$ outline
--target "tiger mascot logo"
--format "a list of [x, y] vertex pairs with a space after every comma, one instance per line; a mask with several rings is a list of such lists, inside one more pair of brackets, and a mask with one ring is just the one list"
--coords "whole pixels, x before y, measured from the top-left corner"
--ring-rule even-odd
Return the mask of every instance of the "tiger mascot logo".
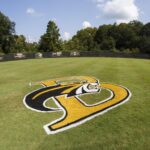
[[[63, 116], [60, 118], [53, 121], [48, 124], [44, 125], [44, 128], [47, 134], [54, 134], [63, 131], [81, 124], [89, 120], [106, 112], [111, 109], [120, 105], [129, 100], [131, 96], [131, 93], [127, 88], [113, 84], [105, 83], [100, 83], [97, 79], [93, 77], [83, 76], [76, 76], [78, 77], [59, 78], [46, 81], [39, 82], [39, 84], [43, 85], [44, 87], [30, 93], [25, 96], [23, 101], [26, 107], [34, 111], [47, 113], [63, 111]], [[82, 99], [78, 97], [85, 94], [89, 94], [100, 93], [101, 89], [105, 89], [109, 91], [110, 93], [110, 97], [106, 99], [95, 104], [89, 105], [82, 100]], [[46, 102], [50, 100], [53, 100], [58, 107], [59, 108], [55, 108], [46, 106]]]

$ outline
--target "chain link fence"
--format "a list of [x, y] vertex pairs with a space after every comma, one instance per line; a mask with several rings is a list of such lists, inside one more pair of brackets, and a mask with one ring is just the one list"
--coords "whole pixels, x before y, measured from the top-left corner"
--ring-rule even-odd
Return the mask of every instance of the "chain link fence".
[[44, 58], [52, 58], [69, 57], [108, 57], [125, 58], [135, 58], [150, 59], [150, 54], [146, 54], [132, 53], [123, 53], [119, 52], [121, 53], [107, 52], [99, 52], [89, 51], [86, 51], [82, 52], [47, 52], [39, 53], [41, 52], [37, 53], [16, 53], [4, 55], [0, 55], [0, 61], [4, 61], [19, 60], [29, 59]]

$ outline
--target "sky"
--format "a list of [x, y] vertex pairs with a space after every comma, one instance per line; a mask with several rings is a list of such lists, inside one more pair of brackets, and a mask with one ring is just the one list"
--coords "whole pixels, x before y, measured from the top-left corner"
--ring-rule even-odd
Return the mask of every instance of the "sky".
[[114, 22], [118, 23], [127, 22], [134, 20], [139, 20], [145, 23], [150, 22], [150, 0], [10, 0], [0, 0], [0, 11], [10, 18], [10, 20], [16, 23], [15, 30], [16, 28], [16, 34], [22, 34], [26, 37], [28, 42], [33, 42], [39, 40], [41, 35], [43, 35], [46, 31], [47, 22], [51, 20], [55, 21], [60, 30], [61, 37], [66, 40], [70, 39], [78, 30], [83, 29], [89, 27], [98, 27], [104, 24], [113, 24]]

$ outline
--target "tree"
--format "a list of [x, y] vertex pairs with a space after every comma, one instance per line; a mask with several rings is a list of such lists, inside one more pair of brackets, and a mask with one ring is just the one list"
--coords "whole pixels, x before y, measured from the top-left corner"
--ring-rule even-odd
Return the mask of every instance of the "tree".
[[16, 53], [17, 52], [25, 52], [26, 50], [26, 37], [25, 39], [24, 35], [16, 35], [14, 36], [15, 42], [15, 49], [12, 51]]
[[[87, 51], [91, 51], [93, 50], [95, 46], [94, 37], [97, 30], [96, 28], [88, 28], [80, 30], [79, 30], [75, 36], [73, 36], [72, 40], [71, 40], [67, 43], [71, 43], [72, 44], [71, 47], [73, 48], [69, 48], [72, 50]], [[73, 44], [75, 47], [75, 48], [72, 47]]]
[[76, 37], [75, 39], [71, 39], [68, 41], [64, 41], [63, 44], [63, 51], [80, 51], [80, 46], [79, 41]]
[[39, 43], [39, 47], [40, 51], [48, 52], [57, 51], [61, 49], [61, 43], [59, 37], [60, 37], [59, 30], [56, 24], [54, 23], [56, 22], [50, 21], [49, 20], [47, 27], [46, 33], [43, 35], [42, 35]]
[[114, 26], [115, 28], [115, 25], [102, 25], [104, 26], [100, 26], [97, 31], [94, 39], [95, 39], [96, 42], [99, 46], [101, 50], [111, 50], [115, 49], [116, 45], [116, 42], [114, 37], [118, 37], [117, 31], [116, 33]]
[[26, 52], [31, 52], [32, 53], [37, 52], [38, 48], [38, 43], [34, 42], [32, 43], [26, 43]]
[[143, 53], [149, 53], [150, 55], [150, 37], [143, 36], [145, 37], [141, 37], [139, 44], [140, 52]]
[[15, 43], [14, 39], [15, 29], [15, 23], [11, 21], [10, 20], [10, 19], [1, 12], [0, 13], [0, 49], [1, 49], [3, 53], [7, 53], [11, 52], [11, 51], [14, 47]]
[[101, 49], [104, 50], [111, 50], [115, 49], [116, 44], [114, 39], [112, 37], [108, 37], [108, 38], [103, 40], [100, 46]]
[[145, 24], [141, 30], [141, 36], [147, 36], [148, 37], [149, 36], [150, 38], [150, 23], [146, 23], [148, 24]]
[[109, 34], [110, 28], [111, 30], [112, 25], [102, 25], [104, 26], [100, 26], [97, 31], [95, 35], [94, 40], [99, 44], [100, 44], [104, 41], [103, 40], [107, 39], [110, 35]]
[[138, 48], [135, 46], [137, 46], [136, 44], [138, 39], [136, 38], [138, 38], [136, 33], [134, 29], [130, 25], [125, 23], [121, 23], [121, 24], [114, 27], [113, 28], [113, 32], [111, 32], [111, 36], [115, 39], [116, 43], [116, 48], [120, 50], [127, 49]]
[[142, 26], [144, 26], [142, 22], [135, 20], [133, 21], [131, 21], [128, 25], [131, 29], [132, 27], [132, 29], [135, 33], [138, 37], [139, 36], [142, 28], [144, 27]]

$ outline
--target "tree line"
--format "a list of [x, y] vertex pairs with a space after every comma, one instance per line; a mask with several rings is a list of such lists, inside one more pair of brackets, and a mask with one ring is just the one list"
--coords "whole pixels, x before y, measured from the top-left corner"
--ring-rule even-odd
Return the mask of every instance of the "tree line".
[[132, 21], [129, 23], [114, 24], [104, 25], [99, 26], [98, 28], [94, 27], [79, 30], [70, 40], [66, 41], [61, 39], [60, 36], [59, 29], [55, 22], [51, 21], [48, 22], [46, 31], [40, 38], [39, 42], [29, 43], [26, 39], [24, 35], [17, 35], [15, 32], [15, 23], [6, 16], [0, 11], [0, 53], [9, 54], [7, 53], [30, 52], [45, 52], [68, 51], [101, 51], [114, 52], [137, 53], [150, 53], [150, 23], [145, 24], [139, 21]]

